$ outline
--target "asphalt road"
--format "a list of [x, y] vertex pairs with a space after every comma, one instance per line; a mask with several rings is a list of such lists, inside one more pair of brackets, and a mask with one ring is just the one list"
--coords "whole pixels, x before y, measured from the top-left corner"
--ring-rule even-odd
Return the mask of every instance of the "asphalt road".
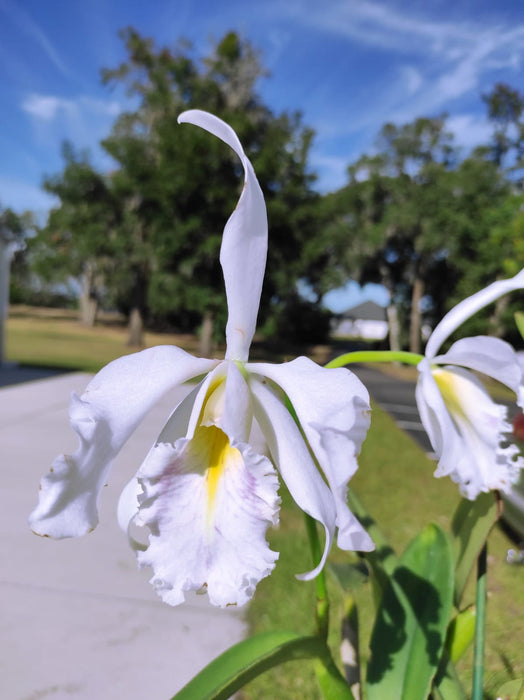
[[357, 365], [350, 367], [362, 381], [377, 404], [391, 415], [398, 426], [414, 439], [431, 458], [435, 456], [426, 433], [420, 421], [415, 399], [415, 383], [390, 376], [378, 370]]

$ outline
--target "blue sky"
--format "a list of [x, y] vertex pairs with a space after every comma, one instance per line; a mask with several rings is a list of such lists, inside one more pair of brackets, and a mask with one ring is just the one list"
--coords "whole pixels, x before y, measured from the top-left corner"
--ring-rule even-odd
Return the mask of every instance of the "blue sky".
[[0, 115], [0, 201], [3, 206], [45, 212], [51, 203], [40, 187], [43, 176], [61, 171], [60, 145], [64, 138], [91, 150], [94, 162], [103, 169], [111, 166], [97, 145], [126, 104], [125, 97], [100, 84], [99, 69], [118, 65], [126, 56], [117, 30], [130, 24], [160, 45], [172, 44], [181, 36], [190, 39], [201, 56], [227, 31], [233, 28], [259, 48], [271, 76], [260, 83], [259, 92], [273, 111], [301, 110], [306, 124], [316, 130], [310, 165], [319, 174], [318, 189], [325, 192], [344, 185], [346, 165], [373, 148], [375, 135], [386, 121], [404, 123], [417, 117], [449, 113], [448, 125], [465, 151], [489, 137], [481, 95], [501, 80], [524, 92], [524, 3], [520, 0], [502, 0], [496, 4], [482, 0], [324, 0], [250, 0], [205, 0], [199, 3], [187, 0], [0, 0]]

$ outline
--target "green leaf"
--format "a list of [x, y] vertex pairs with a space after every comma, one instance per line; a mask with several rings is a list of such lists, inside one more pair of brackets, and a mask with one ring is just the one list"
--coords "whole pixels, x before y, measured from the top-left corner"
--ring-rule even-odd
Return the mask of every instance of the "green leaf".
[[369, 580], [369, 573], [363, 561], [361, 560], [356, 563], [328, 563], [328, 567], [331, 572], [343, 591], [353, 591], [359, 588], [364, 583]]
[[498, 691], [497, 694], [497, 699], [504, 700], [524, 700], [524, 679], [515, 679], [505, 683]]
[[286, 632], [267, 632], [242, 641], [230, 648], [210, 663], [173, 697], [172, 700], [225, 700], [247, 683], [268, 669], [287, 661], [301, 659], [319, 659], [322, 676], [318, 681], [330, 687], [334, 700], [354, 700], [351, 691], [334, 665], [329, 650], [324, 642], [318, 637], [308, 637]]
[[449, 625], [445, 645], [446, 651], [451, 661], [455, 664], [461, 658], [474, 639], [476, 615], [476, 609], [473, 605], [458, 613]]
[[325, 700], [355, 700], [354, 696], [349, 686], [332, 660], [328, 665], [317, 660], [315, 664], [316, 677], [322, 691]]
[[516, 312], [514, 316], [517, 327], [523, 339], [524, 339], [524, 312]]
[[[436, 700], [467, 700], [467, 696], [461, 684], [454, 666], [452, 662], [447, 657], [445, 652], [439, 669], [431, 696]], [[442, 667], [443, 673], [439, 672]]]
[[454, 514], [451, 527], [451, 541], [455, 572], [455, 586], [454, 605], [459, 608], [467, 581], [472, 569], [476, 563], [479, 553], [499, 515], [498, 503], [493, 493], [481, 493], [475, 501], [461, 500]]
[[466, 695], [459, 680], [454, 664], [460, 659], [473, 640], [475, 633], [476, 607], [471, 606], [457, 614], [449, 624], [445, 644], [444, 653], [439, 668], [435, 677], [433, 693], [437, 700], [466, 700]]
[[398, 559], [394, 550], [387, 539], [385, 537], [374, 519], [351, 489], [348, 492], [348, 503], [351, 510], [374, 541], [376, 547], [374, 551], [365, 553], [365, 557], [372, 567], [378, 564], [387, 573], [391, 575], [398, 563]]
[[372, 634], [370, 646], [371, 656], [368, 667], [367, 700], [409, 700], [427, 697], [441, 658], [447, 628], [452, 607], [453, 591], [453, 564], [450, 545], [445, 533], [436, 525], [430, 524], [412, 541], [402, 556], [385, 591]]

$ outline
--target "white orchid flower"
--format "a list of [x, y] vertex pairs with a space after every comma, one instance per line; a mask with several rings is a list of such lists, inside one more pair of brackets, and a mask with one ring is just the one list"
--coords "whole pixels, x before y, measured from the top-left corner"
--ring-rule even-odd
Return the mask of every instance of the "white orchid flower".
[[519, 363], [517, 354], [509, 344], [499, 339], [481, 336], [462, 339], [455, 342], [445, 354], [437, 355], [438, 350], [447, 338], [471, 315], [506, 293], [524, 287], [524, 269], [511, 279], [498, 281], [456, 305], [436, 327], [428, 341], [424, 360], [418, 365], [419, 375], [416, 391], [416, 399], [420, 415], [438, 459], [435, 477], [447, 476], [460, 485], [461, 494], [472, 501], [481, 493], [496, 489], [507, 491], [517, 480], [524, 463], [517, 446], [508, 443], [504, 435], [511, 432], [506, 407], [495, 403], [477, 378], [469, 369], [491, 377], [510, 388], [516, 395], [519, 406], [524, 407], [523, 369]]
[[[245, 185], [236, 208], [225, 226], [220, 257], [224, 275], [229, 314], [226, 330], [227, 350], [224, 361], [195, 358], [174, 346], [160, 346], [121, 358], [109, 364], [94, 377], [81, 397], [71, 396], [70, 420], [81, 441], [74, 455], [58, 457], [42, 481], [38, 504], [29, 519], [35, 533], [56, 538], [79, 536], [91, 531], [98, 524], [97, 501], [114, 458], [153, 404], [171, 388], [195, 378], [201, 379], [173, 412], [147, 456], [119, 500], [119, 521], [126, 530], [131, 524], [146, 525], [150, 530], [148, 547], [138, 553], [139, 564], [153, 567], [152, 583], [164, 601], [173, 605], [183, 602], [185, 591], [206, 590], [213, 605], [244, 604], [252, 595], [258, 582], [273, 570], [278, 554], [270, 550], [264, 536], [269, 525], [278, 523], [279, 502], [276, 467], [298, 506], [324, 526], [325, 546], [321, 561], [301, 579], [313, 579], [322, 569], [338, 527], [338, 544], [342, 549], [371, 550], [375, 545], [345, 504], [348, 481], [358, 467], [356, 459], [369, 426], [369, 397], [362, 383], [346, 369], [325, 369], [303, 357], [282, 365], [247, 363], [258, 311], [267, 250], [267, 219], [263, 196], [252, 167], [234, 131], [218, 118], [198, 110], [189, 110], [178, 121], [196, 124], [226, 142], [240, 158], [245, 172]], [[256, 448], [253, 434], [262, 432], [269, 457]]]

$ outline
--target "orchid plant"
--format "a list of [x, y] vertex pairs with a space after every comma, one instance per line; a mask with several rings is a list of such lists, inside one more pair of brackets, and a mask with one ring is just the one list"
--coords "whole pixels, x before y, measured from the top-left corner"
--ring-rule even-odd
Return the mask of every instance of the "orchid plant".
[[[225, 226], [220, 255], [228, 305], [225, 360], [196, 358], [174, 346], [159, 346], [113, 361], [94, 377], [82, 395], [71, 397], [70, 420], [80, 440], [75, 454], [58, 456], [41, 483], [38, 504], [29, 518], [34, 533], [55, 538], [82, 536], [98, 526], [97, 502], [114, 458], [155, 402], [174, 386], [187, 385], [187, 392], [160, 431], [148, 454], [120, 497], [118, 518], [141, 565], [153, 569], [151, 582], [163, 601], [174, 606], [183, 603], [187, 591], [206, 592], [213, 606], [243, 605], [252, 597], [259, 581], [270, 574], [279, 555], [266, 544], [266, 529], [279, 523], [279, 476], [306, 517], [306, 528], [315, 560], [313, 570], [297, 576], [304, 581], [316, 579], [318, 603], [315, 612], [317, 633], [311, 637], [275, 632], [244, 640], [210, 665], [176, 696], [180, 699], [225, 698], [268, 667], [295, 658], [314, 658], [318, 679], [325, 698], [354, 698], [360, 694], [360, 673], [344, 678], [327, 643], [328, 607], [325, 580], [325, 563], [335, 538], [340, 549], [360, 552], [372, 574], [376, 595], [376, 615], [366, 687], [367, 698], [465, 698], [453, 669], [457, 651], [473, 639], [469, 612], [460, 608], [465, 581], [498, 513], [492, 491], [509, 489], [524, 465], [516, 447], [503, 442], [509, 429], [503, 408], [494, 403], [471, 370], [480, 371], [509, 386], [524, 406], [523, 371], [511, 346], [489, 337], [458, 340], [444, 355], [436, 355], [440, 347], [466, 318], [504, 293], [524, 287], [524, 270], [510, 280], [499, 281], [458, 305], [440, 322], [428, 342], [425, 357], [403, 353], [349, 353], [321, 367], [303, 356], [285, 364], [249, 363], [249, 350], [255, 330], [267, 253], [267, 220], [265, 202], [253, 168], [232, 128], [216, 117], [197, 109], [180, 114], [179, 121], [199, 126], [225, 142], [238, 156], [244, 169], [244, 186], [237, 206]], [[401, 557], [380, 555], [388, 546], [372, 518], [348, 487], [371, 419], [367, 388], [344, 366], [357, 361], [401, 361], [418, 365], [417, 405], [438, 459], [437, 476], [450, 475], [465, 497], [455, 515], [451, 536], [432, 524], [416, 538]], [[402, 611], [404, 643], [391, 645], [385, 632], [397, 609]], [[482, 652], [482, 591], [477, 606], [476, 643]], [[423, 639], [430, 624], [435, 646], [429, 656]], [[135, 525], [150, 533], [145, 546], [134, 538]], [[415, 579], [433, 593], [422, 600], [412, 584]], [[482, 674], [478, 673], [474, 697], [481, 698]], [[324, 544], [320, 544], [317, 522], [324, 529]]]

